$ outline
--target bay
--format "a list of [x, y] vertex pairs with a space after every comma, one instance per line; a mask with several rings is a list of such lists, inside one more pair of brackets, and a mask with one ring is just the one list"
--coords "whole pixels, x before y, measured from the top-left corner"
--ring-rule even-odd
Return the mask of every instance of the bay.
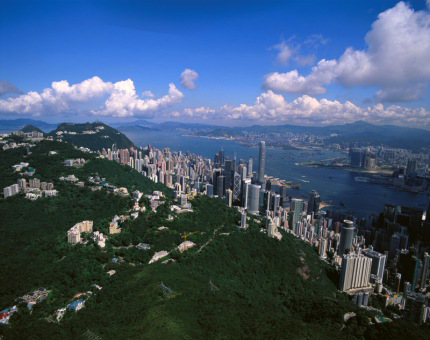
[[[291, 150], [287, 151], [280, 148], [267, 148], [266, 174], [275, 177], [300, 184], [300, 190], [290, 189], [289, 194], [294, 197], [300, 197], [307, 198], [309, 191], [314, 190], [318, 191], [322, 200], [333, 208], [353, 211], [355, 216], [364, 217], [373, 214], [379, 214], [383, 209], [385, 204], [403, 205], [424, 208], [427, 203], [426, 195], [401, 191], [375, 184], [354, 181], [354, 177], [362, 175], [348, 171], [336, 169], [303, 167], [294, 164], [299, 162], [314, 161], [342, 156], [341, 153], [326, 150], [308, 155], [303, 151]], [[129, 132], [125, 134], [138, 146], [145, 146], [149, 144], [159, 149], [168, 147], [173, 151], [187, 151], [213, 159], [214, 155], [223, 148], [226, 156], [233, 158], [236, 151], [238, 159], [243, 159], [247, 161], [249, 157], [253, 157], [253, 170], [257, 172], [258, 162], [258, 148], [241, 146], [232, 141], [183, 136], [179, 133], [162, 131], [146, 131], [143, 133]]]

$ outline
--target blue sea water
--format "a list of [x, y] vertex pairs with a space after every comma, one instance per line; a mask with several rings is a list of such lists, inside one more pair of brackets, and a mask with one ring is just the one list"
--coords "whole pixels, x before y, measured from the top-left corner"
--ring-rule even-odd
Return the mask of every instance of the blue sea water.
[[[303, 151], [286, 151], [280, 148], [267, 148], [266, 174], [300, 184], [300, 190], [290, 189], [289, 194], [294, 197], [307, 197], [310, 190], [317, 190], [324, 202], [331, 203], [333, 207], [340, 208], [340, 203], [343, 203], [345, 209], [353, 211], [357, 217], [363, 217], [372, 214], [378, 214], [383, 210], [384, 204], [397, 204], [424, 208], [427, 203], [426, 195], [400, 191], [379, 185], [362, 182], [356, 182], [353, 178], [360, 175], [352, 172], [336, 169], [303, 167], [294, 164], [298, 162], [314, 161], [343, 156], [339, 152], [323, 151], [319, 155], [303, 156]], [[213, 155], [223, 148], [226, 156], [233, 158], [236, 151], [237, 158], [246, 160], [252, 156], [254, 160], [253, 170], [257, 172], [258, 156], [258, 147], [245, 147], [237, 144], [232, 141], [209, 139], [183, 136], [178, 133], [159, 131], [146, 131], [142, 133], [129, 132], [125, 134], [137, 145], [142, 146], [149, 144], [159, 149], [167, 147], [174, 151], [190, 152], [214, 159]]]

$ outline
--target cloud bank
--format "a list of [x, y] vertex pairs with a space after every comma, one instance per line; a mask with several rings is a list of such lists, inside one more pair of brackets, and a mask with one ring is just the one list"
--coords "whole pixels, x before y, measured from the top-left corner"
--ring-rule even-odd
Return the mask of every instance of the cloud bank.
[[199, 76], [199, 75], [196, 71], [189, 69], [185, 69], [181, 74], [180, 78], [180, 82], [183, 87], [190, 90], [193, 89], [195, 89], [196, 85], [195, 84], [195, 80], [197, 80]]
[[168, 94], [158, 99], [140, 99], [136, 93], [135, 87], [133, 81], [129, 79], [124, 81], [120, 81], [115, 83], [105, 82], [100, 78], [95, 76], [80, 83], [71, 85], [65, 80], [53, 82], [50, 88], [46, 88], [40, 93], [33, 91], [21, 95], [15, 98], [11, 98], [0, 100], [0, 112], [5, 113], [32, 115], [37, 116], [43, 114], [55, 114], [71, 112], [77, 109], [77, 105], [108, 96], [104, 103], [99, 109], [90, 111], [95, 115], [120, 117], [141, 116], [150, 116], [158, 111], [182, 101], [183, 95], [173, 84], [169, 84]]
[[365, 86], [374, 86], [379, 88], [375, 95], [376, 101], [409, 101], [421, 98], [430, 82], [430, 11], [415, 11], [402, 1], [395, 6], [379, 14], [378, 18], [373, 24], [365, 39], [368, 46], [366, 50], [356, 50], [350, 46], [338, 59], [329, 60], [321, 59], [307, 76], [300, 75], [296, 69], [285, 73], [276, 72], [266, 75], [263, 85], [267, 89], [284, 92], [307, 94], [320, 94], [325, 93], [327, 84], [338, 83], [346, 87]]
[[366, 107], [359, 107], [349, 101], [342, 103], [336, 100], [332, 101], [325, 99], [319, 100], [310, 96], [306, 95], [301, 96], [290, 102], [286, 101], [283, 96], [272, 91], [268, 90], [257, 97], [253, 105], [242, 104], [238, 106], [234, 107], [226, 105], [216, 109], [202, 107], [193, 109], [189, 108], [185, 109], [181, 112], [175, 112], [172, 116], [179, 117], [185, 117], [199, 119], [211, 119], [218, 120], [222, 119], [233, 120], [241, 120], [265, 122], [269, 123], [284, 122], [308, 125], [313, 125], [342, 124], [362, 120], [374, 123], [384, 123], [404, 125], [419, 126], [425, 125], [430, 127], [430, 112], [422, 108], [407, 108], [393, 105], [385, 107], [382, 103]]

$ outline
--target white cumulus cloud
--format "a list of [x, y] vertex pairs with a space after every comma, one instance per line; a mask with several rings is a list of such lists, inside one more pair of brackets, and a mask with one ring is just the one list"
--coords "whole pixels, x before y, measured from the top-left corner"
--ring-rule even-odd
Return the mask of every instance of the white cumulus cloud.
[[199, 74], [195, 71], [191, 69], [185, 69], [181, 74], [180, 78], [180, 82], [183, 87], [187, 89], [195, 89], [196, 85], [195, 84], [195, 80], [197, 80], [199, 76]]
[[264, 87], [271, 90], [296, 93], [316, 94], [325, 93], [325, 84], [338, 83], [347, 87], [362, 86], [375, 86], [379, 88], [375, 96], [378, 101], [405, 101], [417, 99], [423, 95], [426, 88], [430, 82], [430, 11], [415, 11], [404, 2], [399, 2], [396, 6], [379, 14], [378, 18], [373, 24], [365, 38], [368, 48], [364, 50], [346, 49], [338, 60], [320, 60], [307, 76], [299, 75], [296, 69], [285, 73], [272, 73], [265, 76]]
[[139, 99], [136, 93], [133, 81], [129, 79], [115, 83], [112, 91], [107, 100], [106, 100], [102, 109], [92, 111], [93, 114], [97, 115], [118, 117], [151, 116], [156, 112], [171, 106], [182, 101], [184, 95], [176, 88], [174, 84], [169, 84], [168, 94], [158, 99]]
[[[66, 113], [76, 110], [78, 103], [85, 103], [95, 99], [101, 99], [106, 96], [108, 97], [100, 109], [91, 111], [93, 114], [123, 117], [133, 116], [152, 115], [158, 110], [163, 109], [181, 101], [184, 95], [172, 84], [170, 84], [168, 94], [158, 99], [139, 99], [136, 93], [133, 81], [129, 79], [124, 81], [120, 81], [115, 83], [109, 82], [105, 82], [100, 78], [95, 76], [80, 83], [71, 85], [65, 80], [53, 82], [50, 88], [46, 88], [39, 92], [31, 91], [14, 98], [9, 98], [0, 100], [0, 112], [8, 113], [34, 115]], [[145, 96], [151, 96], [147, 92]]]
[[408, 108], [392, 105], [386, 107], [380, 103], [372, 106], [362, 107], [356, 105], [349, 101], [341, 102], [335, 100], [319, 99], [306, 95], [301, 96], [290, 102], [289, 102], [281, 95], [268, 90], [257, 97], [253, 105], [242, 104], [236, 107], [225, 105], [217, 109], [201, 107], [193, 109], [189, 108], [185, 109], [181, 112], [175, 112], [174, 117], [188, 117], [201, 119], [230, 120], [239, 120], [258, 121], [264, 123], [286, 122], [307, 125], [324, 124], [342, 124], [359, 120], [364, 120], [373, 123], [383, 123], [396, 124], [408, 126], [425, 126], [430, 127], [430, 112], [422, 108]]
[[[302, 66], [310, 65], [314, 63], [315, 57], [314, 55], [301, 55], [300, 52], [301, 47], [299, 44], [295, 44], [288, 42], [282, 40], [279, 44], [275, 45], [270, 48], [278, 51], [276, 58], [277, 63], [280, 65], [288, 65], [289, 61], [292, 60], [298, 64]], [[313, 38], [316, 36], [311, 36], [307, 39], [312, 39], [314, 40], [319, 38]], [[317, 43], [315, 42], [313, 47], [317, 47]], [[323, 37], [319, 35], [318, 35], [318, 37]]]

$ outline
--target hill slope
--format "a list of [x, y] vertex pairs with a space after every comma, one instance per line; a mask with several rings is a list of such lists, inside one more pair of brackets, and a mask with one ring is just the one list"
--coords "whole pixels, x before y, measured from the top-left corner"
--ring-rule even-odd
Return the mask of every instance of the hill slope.
[[37, 127], [33, 125], [29, 124], [25, 126], [19, 131], [26, 132], [38, 132], [43, 133], [43, 131]]
[[79, 147], [85, 147], [94, 151], [103, 149], [112, 148], [113, 143], [119, 148], [128, 148], [133, 146], [133, 143], [123, 134], [117, 130], [101, 122], [94, 122], [92, 123], [75, 124], [73, 123], [61, 123], [55, 130], [51, 131], [49, 135], [63, 140]]

